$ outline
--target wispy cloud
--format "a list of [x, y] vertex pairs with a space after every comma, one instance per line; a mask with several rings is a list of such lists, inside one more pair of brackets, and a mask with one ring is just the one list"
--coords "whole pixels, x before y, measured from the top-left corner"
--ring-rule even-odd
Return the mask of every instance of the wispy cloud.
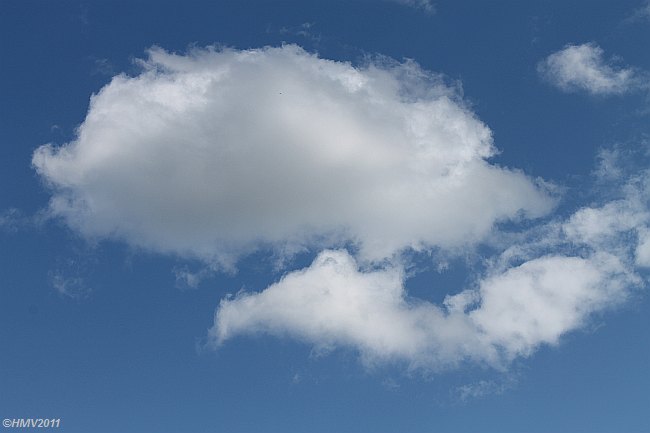
[[592, 42], [580, 45], [568, 45], [563, 49], [550, 55], [538, 64], [538, 70], [543, 78], [563, 91], [570, 92], [581, 91], [596, 95], [609, 95], [622, 94], [638, 89], [640, 84], [636, 71], [630, 67], [617, 66], [614, 61], [604, 59], [604, 50]]
[[175, 277], [176, 283], [176, 287], [180, 289], [197, 289], [203, 280], [211, 276], [215, 272], [207, 266], [196, 271], [192, 271], [186, 266], [181, 267], [175, 267], [172, 271]]
[[462, 385], [454, 389], [451, 396], [455, 398], [461, 403], [466, 403], [472, 400], [479, 399], [492, 395], [499, 395], [516, 386], [516, 378], [512, 375], [508, 375], [500, 380], [480, 380], [475, 382]]
[[387, 0], [389, 1], [400, 4], [417, 9], [419, 9], [427, 13], [431, 14], [435, 13], [435, 7], [434, 3], [430, 0]]
[[108, 59], [104, 58], [99, 58], [92, 57], [88, 58], [94, 63], [91, 69], [91, 74], [101, 75], [106, 76], [114, 76], [116, 73], [115, 67], [113, 65]]
[[32, 215], [26, 215], [24, 212], [17, 208], [8, 208], [0, 212], [0, 230], [11, 233], [23, 230], [32, 229], [40, 227], [48, 218], [47, 212], [39, 211]]
[[279, 29], [279, 33], [283, 35], [289, 35], [298, 36], [307, 40], [313, 43], [317, 43], [320, 42], [322, 37], [320, 33], [315, 31], [316, 23], [312, 22], [305, 22], [297, 26], [284, 26]]
[[60, 296], [77, 300], [80, 300], [89, 296], [92, 291], [83, 278], [77, 275], [71, 275], [61, 270], [57, 270], [50, 273], [50, 281], [53, 287]]
[[633, 24], [631, 23], [650, 21], [650, 1], [646, 1], [643, 5], [638, 8], [629, 16], [623, 21], [623, 24]]
[[10, 232], [15, 232], [26, 223], [23, 215], [18, 209], [14, 208], [10, 208], [0, 212], [0, 229]]

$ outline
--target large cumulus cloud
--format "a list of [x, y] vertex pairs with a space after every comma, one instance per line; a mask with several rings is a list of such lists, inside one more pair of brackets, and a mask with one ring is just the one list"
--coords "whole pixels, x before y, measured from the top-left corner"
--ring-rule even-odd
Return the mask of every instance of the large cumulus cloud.
[[238, 256], [265, 245], [289, 250], [305, 246], [333, 246], [352, 241], [360, 250], [360, 258], [375, 260], [385, 259], [404, 249], [453, 248], [482, 240], [497, 221], [524, 216], [535, 217], [546, 213], [553, 204], [544, 190], [521, 172], [488, 163], [495, 153], [490, 130], [465, 106], [456, 90], [412, 62], [399, 63], [379, 58], [359, 67], [320, 58], [293, 45], [252, 50], [198, 49], [183, 55], [152, 48], [139, 76], [118, 75], [94, 96], [75, 140], [60, 147], [42, 146], [34, 153], [33, 165], [52, 189], [51, 212], [88, 237], [116, 237], [138, 247], [232, 264]]

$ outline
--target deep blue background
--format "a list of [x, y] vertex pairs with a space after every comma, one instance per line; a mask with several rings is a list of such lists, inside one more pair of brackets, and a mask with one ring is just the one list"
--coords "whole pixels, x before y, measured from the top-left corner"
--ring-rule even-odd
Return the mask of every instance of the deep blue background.
[[[215, 274], [195, 290], [176, 289], [172, 269], [181, 265], [200, 270], [200, 264], [134, 251], [110, 242], [91, 247], [54, 221], [39, 226], [28, 219], [46, 206], [49, 195], [30, 165], [33, 150], [44, 143], [62, 144], [74, 137], [74, 129], [84, 118], [90, 96], [119, 72], [138, 73], [132, 61], [153, 45], [181, 52], [191, 45], [223, 44], [243, 49], [292, 41], [327, 58], [357, 62], [368, 52], [416, 60], [425, 68], [444, 73], [450, 81], [460, 80], [475, 113], [494, 130], [496, 144], [502, 151], [495, 161], [565, 185], [583, 185], [593, 169], [597, 148], [618, 143], [633, 147], [650, 133], [647, 101], [643, 95], [603, 98], [563, 94], [539, 80], [536, 62], [568, 43], [597, 42], [606, 52], [642, 69], [650, 70], [650, 21], [625, 22], [641, 4], [637, 1], [469, 2], [437, 1], [435, 15], [389, 2], [117, 2], [1, 0], [0, 5], [0, 212], [15, 207], [25, 217], [0, 230], [0, 417], [61, 418], [64, 432], [523, 432], [650, 432], [650, 374], [650, 303], [643, 293], [621, 310], [596, 319], [593, 328], [567, 336], [558, 348], [543, 348], [530, 359], [519, 361], [507, 375], [474, 367], [427, 377], [393, 366], [367, 372], [353, 353], [343, 349], [322, 357], [314, 356], [307, 344], [270, 338], [234, 339], [217, 352], [200, 350], [220, 298], [239, 289], [260, 290], [280, 276], [259, 256], [241, 262], [238, 275]], [[462, 266], [442, 275], [423, 273], [408, 283], [410, 293], [435, 299], [468, 283]], [[82, 277], [91, 292], [78, 300], [60, 296], [51, 286], [51, 276], [58, 268]], [[514, 381], [503, 393], [460, 402], [454, 389], [479, 380]], [[312, 23], [309, 37], [297, 34], [303, 23]], [[308, 255], [297, 259], [295, 268], [309, 262]]]

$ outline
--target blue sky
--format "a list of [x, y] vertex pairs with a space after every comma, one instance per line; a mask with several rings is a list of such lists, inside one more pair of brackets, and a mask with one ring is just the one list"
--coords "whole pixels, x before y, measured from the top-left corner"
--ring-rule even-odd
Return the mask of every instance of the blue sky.
[[649, 430], [650, 303], [646, 291], [650, 259], [650, 4], [639, 1], [476, 2], [412, 1], [308, 2], [156, 2], [2, 1], [0, 17], [0, 411], [3, 418], [60, 418], [62, 432], [641, 432]]

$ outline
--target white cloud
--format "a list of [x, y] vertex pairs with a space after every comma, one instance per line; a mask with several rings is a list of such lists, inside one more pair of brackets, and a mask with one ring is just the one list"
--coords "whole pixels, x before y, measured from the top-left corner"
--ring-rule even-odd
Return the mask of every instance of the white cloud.
[[638, 86], [637, 78], [633, 69], [629, 68], [618, 67], [611, 62], [606, 61], [603, 56], [604, 52], [598, 45], [590, 43], [579, 45], [568, 45], [563, 49], [550, 55], [538, 65], [538, 70], [543, 77], [562, 90], [569, 92], [576, 91], [582, 91], [596, 95], [622, 94], [634, 89]]
[[590, 315], [622, 302], [634, 279], [615, 256], [599, 254], [589, 257], [544, 256], [484, 279], [476, 290], [469, 290], [448, 298], [445, 307], [422, 301], [407, 300], [402, 274], [399, 269], [360, 270], [352, 257], [346, 251], [324, 251], [309, 268], [293, 272], [260, 293], [246, 293], [221, 301], [210, 336], [217, 345], [237, 335], [259, 333], [298, 338], [318, 347], [351, 347], [359, 351], [365, 363], [401, 361], [416, 369], [437, 370], [453, 367], [464, 361], [472, 361], [501, 368], [518, 356], [528, 356], [542, 344], [557, 344], [561, 336], [584, 325]]
[[406, 248], [454, 248], [481, 241], [498, 221], [524, 216], [537, 217], [549, 211], [552, 201], [540, 186], [520, 172], [486, 162], [495, 152], [490, 131], [462, 102], [457, 93], [439, 78], [409, 61], [401, 64], [377, 58], [360, 67], [319, 58], [294, 45], [253, 50], [197, 49], [185, 55], [170, 54], [159, 48], [150, 49], [148, 60], [140, 61], [144, 72], [134, 77], [119, 75], [93, 97], [85, 120], [79, 127], [77, 139], [60, 147], [42, 146], [34, 154], [33, 165], [53, 191], [50, 212], [89, 238], [118, 238], [138, 247], [232, 265], [238, 257], [264, 245], [288, 251], [307, 246], [321, 248], [353, 241], [360, 249], [361, 259], [382, 260]]
[[290, 273], [277, 283], [258, 294], [241, 294], [235, 298], [223, 300], [216, 315], [215, 326], [211, 332], [215, 342], [220, 343], [238, 334], [262, 331], [277, 335], [287, 335], [303, 339], [320, 347], [351, 346], [359, 349], [367, 362], [397, 358], [417, 362], [435, 358], [445, 364], [471, 352], [482, 352], [481, 343], [476, 337], [473, 342], [465, 341], [473, 335], [468, 318], [460, 314], [449, 316], [440, 308], [429, 303], [413, 304], [406, 302], [401, 269], [397, 268], [365, 271], [360, 271], [353, 257], [345, 251], [323, 251], [309, 268]]
[[23, 225], [24, 217], [18, 209], [14, 208], [9, 208], [0, 212], [0, 229], [5, 230], [3, 231], [13, 232], [17, 231], [19, 227]]
[[634, 11], [630, 16], [623, 20], [623, 24], [631, 24], [636, 22], [650, 20], [650, 1], [646, 1], [643, 5]]
[[650, 19], [650, 1], [646, 1], [645, 5], [641, 8], [639, 9], [637, 13], [641, 18]]
[[89, 296], [92, 290], [88, 287], [83, 278], [76, 276], [65, 275], [61, 270], [53, 272], [50, 276], [51, 284], [57, 292], [61, 296], [78, 300]]
[[622, 158], [620, 147], [616, 147], [608, 149], [603, 148], [598, 151], [597, 156], [598, 163], [594, 171], [595, 176], [602, 181], [610, 182], [621, 178], [624, 174], [619, 162]]
[[528, 356], [541, 344], [557, 344], [561, 336], [582, 326], [590, 314], [619, 303], [625, 299], [626, 290], [634, 281], [617, 257], [606, 254], [598, 254], [586, 258], [554, 255], [534, 259], [496, 276], [492, 276], [481, 282], [480, 291], [481, 306], [468, 314], [478, 326], [487, 341], [504, 352], [506, 359], [511, 360], [518, 356]]
[[428, 13], [435, 13], [435, 8], [434, 3], [430, 0], [389, 0], [396, 3], [397, 3], [417, 9], [423, 10]]
[[[324, 249], [308, 268], [294, 271], [259, 293], [243, 293], [223, 300], [217, 310], [210, 340], [218, 345], [240, 334], [262, 333], [299, 338], [322, 350], [342, 346], [356, 349], [367, 364], [399, 360], [416, 369], [441, 370], [469, 361], [501, 368], [517, 357], [528, 356], [542, 344], [556, 344], [565, 333], [581, 328], [594, 315], [624, 301], [639, 280], [633, 267], [650, 265], [647, 173], [629, 183], [621, 199], [579, 210], [564, 222], [551, 222], [536, 229], [549, 234], [535, 243], [521, 234], [519, 241], [489, 260], [492, 264], [477, 283], [439, 305], [408, 297], [399, 254], [407, 249], [455, 252], [474, 247], [491, 236], [496, 222], [547, 215], [554, 203], [542, 185], [520, 172], [489, 163], [496, 151], [489, 130], [462, 101], [457, 91], [414, 63], [374, 59], [361, 66], [325, 60], [291, 45], [246, 51], [198, 49], [182, 56], [152, 48], [138, 76], [119, 75], [92, 98], [89, 110], [75, 140], [60, 147], [42, 146], [33, 155], [33, 165], [53, 192], [49, 211], [86, 237], [120, 239], [135, 247], [203, 259], [211, 271], [216, 263], [232, 267], [241, 255], [270, 246], [279, 257], [305, 248]], [[598, 47], [586, 46], [596, 52], [593, 71], [567, 79], [566, 84], [605, 94], [619, 91], [608, 80], [626, 81], [620, 71], [604, 68]], [[61, 277], [52, 282], [63, 295], [83, 283]], [[189, 286], [197, 285], [201, 275], [182, 269], [176, 275]], [[354, 253], [335, 248], [352, 244]]]
[[47, 216], [42, 212], [38, 212], [32, 215], [25, 215], [24, 212], [19, 209], [11, 207], [0, 211], [0, 231], [14, 233], [26, 229], [31, 229], [40, 227], [47, 219]]
[[192, 271], [185, 267], [175, 267], [172, 271], [175, 277], [176, 283], [176, 287], [180, 289], [197, 289], [203, 280], [208, 277], [213, 273], [212, 269], [206, 267], [197, 271]]
[[498, 395], [502, 394], [507, 390], [513, 388], [516, 384], [516, 377], [512, 376], [507, 376], [500, 381], [488, 380], [480, 380], [476, 382], [463, 385], [456, 388], [453, 393], [461, 403], [466, 403], [471, 400], [483, 398], [489, 395]]

